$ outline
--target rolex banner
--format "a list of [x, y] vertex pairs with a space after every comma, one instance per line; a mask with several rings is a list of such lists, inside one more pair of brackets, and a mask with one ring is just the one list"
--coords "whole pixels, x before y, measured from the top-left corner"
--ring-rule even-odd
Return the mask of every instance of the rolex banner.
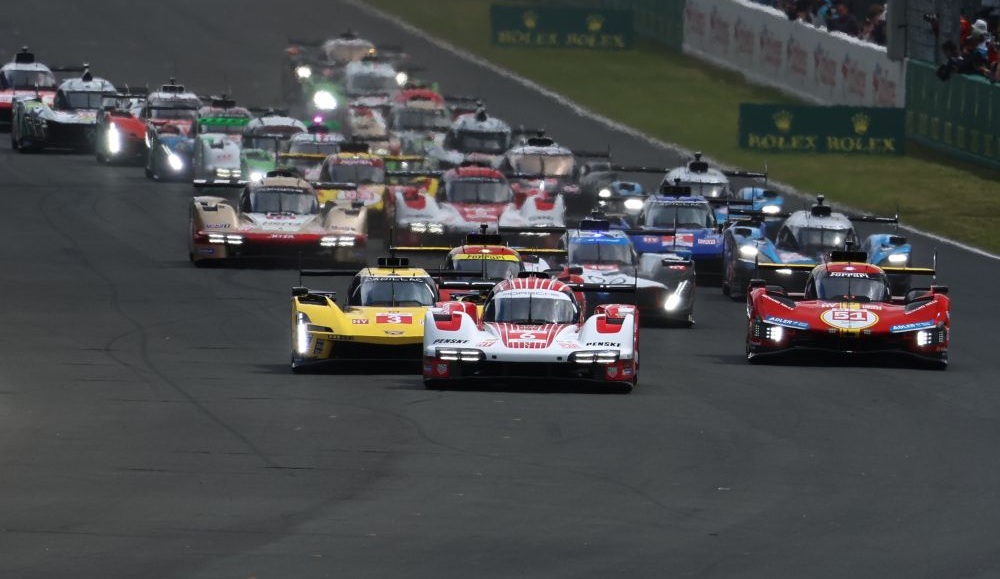
[[626, 9], [582, 8], [554, 6], [508, 5], [492, 4], [490, 13], [493, 44], [503, 46], [522, 46], [556, 48], [583, 48], [609, 50], [627, 50], [633, 48], [633, 12]]
[[740, 105], [739, 126], [739, 143], [741, 148], [772, 153], [837, 153], [894, 155], [903, 154], [905, 138], [905, 109], [838, 106], [794, 106], [744, 103]]

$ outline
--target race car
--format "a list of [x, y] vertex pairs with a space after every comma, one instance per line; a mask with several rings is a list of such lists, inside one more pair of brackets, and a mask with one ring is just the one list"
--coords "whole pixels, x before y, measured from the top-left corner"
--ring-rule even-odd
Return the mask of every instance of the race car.
[[[149, 159], [148, 147], [153, 141], [152, 135], [168, 124], [177, 129], [176, 134], [188, 135], [202, 103], [197, 96], [171, 78], [169, 82], [142, 98], [128, 98], [116, 109], [98, 112], [98, 135], [95, 154], [98, 162], [110, 163]], [[128, 88], [130, 94], [138, 94], [134, 88]]]
[[401, 88], [408, 80], [408, 74], [396, 68], [393, 64], [384, 61], [375, 56], [366, 56], [361, 59], [347, 63], [344, 69], [344, 77], [343, 86], [350, 107], [378, 108], [387, 109], [391, 106], [394, 96], [400, 92]]
[[595, 209], [603, 215], [610, 221], [613, 228], [626, 229], [634, 228], [636, 224], [636, 219], [643, 207], [648, 193], [644, 187], [638, 182], [617, 180], [611, 182], [597, 192], [597, 205]]
[[454, 121], [447, 131], [440, 145], [434, 144], [427, 149], [426, 154], [435, 167], [442, 169], [456, 167], [467, 161], [483, 162], [493, 166], [498, 166], [504, 153], [512, 146], [514, 132], [508, 124], [500, 119], [487, 114], [485, 107], [481, 107], [474, 113], [462, 114]]
[[[13, 114], [13, 103], [20, 97], [38, 98], [45, 105], [52, 106], [59, 83], [52, 72], [84, 72], [85, 67], [75, 66], [49, 67], [36, 61], [34, 53], [29, 52], [28, 47], [23, 47], [10, 62], [0, 67], [0, 125], [11, 125]], [[14, 144], [12, 135], [12, 149]]]
[[[867, 236], [861, 243], [853, 222], [862, 222], [898, 225], [898, 216], [849, 215], [833, 211], [820, 194], [811, 209], [796, 211], [790, 214], [755, 215], [756, 220], [737, 222], [725, 230], [722, 237], [723, 269], [722, 292], [734, 299], [742, 299], [750, 279], [763, 278], [769, 283], [794, 287], [803, 284], [809, 271], [779, 266], [791, 264], [812, 266], [824, 262], [832, 252], [860, 246], [874, 265], [902, 267], [910, 263], [911, 246], [904, 237], [896, 233], [878, 233]], [[905, 294], [911, 281], [908, 275], [893, 274], [889, 277], [894, 295]], [[760, 217], [785, 216], [773, 241], [767, 235], [767, 227]], [[779, 267], [760, 270], [761, 263], [775, 264]]]
[[387, 173], [391, 177], [425, 177], [430, 179], [417, 186], [392, 187], [394, 222], [397, 237], [405, 243], [417, 244], [436, 238], [448, 242], [457, 242], [468, 234], [479, 230], [482, 224], [497, 224], [505, 228], [558, 228], [560, 233], [565, 224], [565, 208], [562, 196], [535, 191], [530, 192], [514, 191], [502, 172], [492, 168], [473, 163], [460, 166], [444, 172], [434, 171], [396, 171]]
[[568, 211], [577, 214], [591, 211], [596, 200], [591, 196], [583, 194], [577, 182], [579, 171], [577, 157], [607, 157], [610, 153], [574, 151], [560, 145], [540, 131], [538, 135], [529, 137], [507, 151], [499, 163], [499, 168], [514, 179], [514, 189], [532, 189], [562, 195]]
[[112, 83], [104, 79], [95, 77], [87, 69], [80, 78], [66, 80], [59, 85], [51, 106], [47, 104], [41, 96], [19, 96], [14, 99], [11, 132], [12, 146], [21, 153], [43, 150], [47, 148], [68, 148], [77, 150], [92, 151], [96, 140], [96, 114], [108, 103], [113, 103], [118, 92]]
[[[425, 313], [423, 345], [423, 379], [427, 388], [441, 388], [478, 380], [500, 380], [509, 385], [512, 379], [539, 378], [547, 385], [556, 379], [578, 384], [595, 383], [631, 391], [638, 381], [639, 325], [635, 306], [620, 304], [599, 306], [593, 316], [586, 317], [578, 292], [590, 288], [590, 284], [568, 284], [555, 279], [546, 279], [541, 273], [529, 273], [524, 277], [502, 280], [488, 295], [481, 316], [465, 302], [447, 302]], [[633, 286], [604, 286], [603, 291], [634, 291]]]
[[229, 187], [242, 189], [238, 203], [233, 204], [224, 197], [198, 196], [193, 199], [190, 216], [191, 239], [188, 257], [197, 265], [248, 258], [304, 259], [329, 264], [364, 264], [367, 239], [367, 212], [363, 206], [335, 202], [319, 203], [315, 187], [325, 185], [306, 181], [294, 171], [277, 170], [268, 173], [262, 180], [253, 182], [229, 180], [197, 182], [198, 187]]
[[[777, 232], [778, 228], [784, 219], [784, 210], [785, 200], [783, 194], [775, 190], [756, 186], [740, 188], [733, 197], [737, 200], [747, 202], [742, 208], [738, 208], [736, 212], [737, 217], [747, 209], [759, 215], [759, 220], [763, 225], [767, 236], [773, 239]], [[726, 220], [729, 220], [727, 211]]]
[[339, 199], [349, 201], [359, 201], [371, 211], [378, 211], [380, 216], [384, 214], [386, 203], [386, 181], [385, 162], [383, 158], [370, 152], [369, 146], [365, 143], [351, 141], [339, 144], [338, 152], [327, 157], [320, 170], [320, 179], [329, 182], [345, 182], [357, 184], [355, 189], [319, 189], [320, 202]]
[[287, 149], [290, 141], [294, 135], [307, 133], [307, 128], [305, 124], [274, 109], [268, 109], [248, 122], [243, 131], [240, 155], [240, 173], [252, 181], [259, 180], [268, 172], [277, 168], [279, 154]]
[[455, 116], [475, 111], [469, 107], [478, 102], [474, 97], [454, 96], [444, 96], [430, 88], [406, 85], [394, 98], [392, 106], [388, 114], [389, 128], [391, 136], [391, 151], [409, 155], [424, 155], [431, 146], [440, 146], [443, 142], [445, 134], [451, 125]]
[[[200, 107], [193, 123], [186, 118], [157, 120], [153, 119], [147, 125], [149, 145], [145, 171], [147, 177], [156, 180], [185, 180], [193, 177], [206, 178], [235, 179], [240, 177], [239, 144], [244, 128], [254, 116], [244, 107], [238, 107], [231, 98], [212, 98], [209, 105]], [[218, 167], [214, 166], [215, 156], [223, 155]], [[223, 141], [232, 142], [236, 147], [223, 145]], [[223, 169], [220, 171], [210, 171], [206, 165], [212, 165], [212, 169]], [[216, 143], [217, 155], [211, 147], [211, 143]], [[209, 136], [199, 140], [203, 134]], [[186, 112], [177, 116], [190, 114]], [[206, 145], [209, 149], [206, 155]]]
[[637, 227], [628, 231], [636, 250], [641, 254], [683, 250], [688, 251], [696, 264], [700, 274], [716, 275], [722, 272], [722, 235], [713, 206], [705, 197], [688, 195], [689, 189], [685, 186], [661, 186], [659, 194], [648, 196], [636, 220]]
[[353, 141], [367, 143], [371, 153], [381, 156], [386, 156], [392, 154], [391, 145], [391, 139], [386, 119], [380, 110], [373, 108], [361, 106], [349, 108], [346, 130], [347, 134]]
[[343, 306], [338, 304], [336, 292], [296, 287], [292, 289], [291, 366], [293, 371], [299, 372], [311, 367], [337, 368], [342, 362], [363, 360], [379, 363], [405, 361], [417, 364], [421, 358], [424, 329], [424, 314], [439, 299], [435, 282], [423, 269], [411, 268], [406, 258], [379, 258], [376, 267], [365, 267], [359, 271], [345, 270], [309, 270], [301, 272], [303, 276], [353, 276]]
[[293, 167], [302, 173], [306, 179], [314, 181], [319, 180], [323, 163], [329, 156], [338, 152], [341, 144], [346, 140], [343, 134], [328, 132], [323, 126], [321, 131], [314, 126], [310, 126], [308, 132], [292, 135], [289, 141], [288, 152], [278, 153], [278, 165]]
[[947, 368], [950, 331], [950, 303], [947, 286], [932, 285], [928, 288], [911, 290], [905, 296], [892, 297], [887, 274], [934, 275], [934, 268], [880, 267], [870, 264], [864, 252], [833, 252], [830, 262], [814, 266], [795, 265], [810, 270], [802, 294], [786, 293], [782, 286], [770, 286], [762, 279], [752, 280], [747, 298], [747, 320], [746, 353], [750, 363], [800, 352], [827, 352], [875, 356], [904, 355], [941, 369]]
[[[685, 250], [637, 255], [626, 231], [611, 229], [609, 221], [599, 214], [581, 220], [580, 229], [568, 229], [560, 246], [566, 250], [565, 275], [573, 274], [587, 284], [636, 285], [634, 305], [638, 306], [643, 321], [675, 323], [689, 327], [694, 323], [695, 288], [696, 284], [695, 267], [689, 251]], [[588, 309], [618, 296], [595, 292], [586, 294]]]

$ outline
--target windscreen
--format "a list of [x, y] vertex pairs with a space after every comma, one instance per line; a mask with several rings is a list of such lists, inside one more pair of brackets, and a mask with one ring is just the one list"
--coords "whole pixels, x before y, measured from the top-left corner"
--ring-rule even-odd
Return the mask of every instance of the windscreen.
[[314, 194], [306, 190], [291, 188], [258, 188], [251, 194], [252, 204], [251, 209], [253, 213], [306, 215], [318, 213], [318, 203]]
[[603, 243], [589, 242], [587, 243], [571, 243], [569, 251], [569, 262], [577, 264], [616, 265], [633, 265], [633, 258], [630, 246], [626, 243]]
[[9, 70], [3, 73], [0, 77], [0, 88], [5, 89], [13, 88], [16, 89], [32, 89], [37, 86], [40, 89], [54, 89], [59, 85], [52, 73], [45, 71]]
[[512, 291], [512, 297], [505, 296], [501, 293], [488, 303], [484, 311], [484, 321], [520, 324], [547, 324], [552, 323], [568, 324], [576, 322], [576, 309], [574, 304], [567, 296], [549, 297], [552, 293], [539, 294], [535, 293]]
[[60, 108], [72, 110], [83, 109], [97, 110], [103, 107], [104, 99], [108, 96], [113, 96], [113, 94], [96, 92], [65, 92], [61, 94], [60, 104]]
[[427, 280], [423, 278], [381, 278], [366, 278], [355, 290], [352, 300], [352, 305], [371, 306], [408, 307], [431, 306], [436, 300], [435, 292]]
[[447, 201], [454, 203], [508, 203], [513, 195], [506, 182], [491, 180], [456, 180], [449, 183], [446, 190]]
[[197, 111], [200, 104], [196, 101], [155, 101], [150, 104], [149, 115], [151, 119], [158, 120], [193, 120], [197, 118]]
[[455, 149], [461, 152], [470, 153], [500, 154], [504, 152], [509, 148], [510, 142], [510, 135], [506, 132], [490, 132], [468, 131], [461, 131], [456, 134], [454, 141]]
[[347, 82], [347, 90], [351, 94], [385, 93], [397, 90], [399, 86], [395, 77], [376, 74], [357, 74], [350, 77]]
[[706, 204], [674, 205], [659, 204], [652, 207], [647, 215], [645, 225], [660, 228], [678, 228], [697, 229], [714, 227], [715, 223], [714, 214], [710, 207]]
[[856, 301], [860, 302], [873, 301], [884, 301], [889, 299], [889, 292], [886, 278], [884, 274], [875, 274], [844, 272], [830, 272], [816, 278], [817, 299], [835, 301]]
[[377, 184], [385, 183], [385, 173], [382, 167], [365, 164], [327, 164], [327, 177], [330, 181], [342, 183]]
[[392, 127], [398, 131], [426, 131], [443, 132], [450, 126], [451, 120], [446, 110], [440, 109], [403, 108], [394, 111], [392, 118]]
[[509, 156], [510, 163], [515, 172], [519, 173], [534, 174], [550, 176], [568, 176], [572, 173], [575, 161], [572, 155], [547, 155], [543, 154], [525, 155], [518, 154]]
[[690, 187], [691, 191], [690, 195], [697, 196], [701, 196], [707, 198], [718, 198], [726, 196], [728, 189], [727, 184], [721, 183], [681, 182], [680, 185]]
[[452, 263], [450, 269], [463, 272], [469, 272], [471, 276], [456, 278], [461, 280], [480, 279], [495, 280], [513, 278], [517, 276], [520, 270], [520, 266], [518, 261], [501, 260], [491, 259], [455, 259]]
[[851, 238], [852, 232], [848, 229], [840, 229], [810, 228], [804, 227], [795, 232], [795, 240], [797, 244], [797, 250], [804, 253], [815, 253], [843, 249], [847, 240]]

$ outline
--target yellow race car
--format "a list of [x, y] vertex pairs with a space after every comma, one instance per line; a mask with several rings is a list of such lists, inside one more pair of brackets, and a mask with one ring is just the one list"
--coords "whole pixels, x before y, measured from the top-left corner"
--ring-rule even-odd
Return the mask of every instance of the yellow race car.
[[303, 276], [353, 276], [343, 306], [338, 303], [336, 292], [297, 287], [292, 290], [291, 366], [294, 372], [315, 365], [351, 360], [410, 361], [420, 363], [425, 311], [438, 301], [438, 287], [428, 272], [419, 268], [410, 268], [406, 258], [379, 258], [377, 267], [367, 267], [357, 272], [346, 270], [303, 270]]

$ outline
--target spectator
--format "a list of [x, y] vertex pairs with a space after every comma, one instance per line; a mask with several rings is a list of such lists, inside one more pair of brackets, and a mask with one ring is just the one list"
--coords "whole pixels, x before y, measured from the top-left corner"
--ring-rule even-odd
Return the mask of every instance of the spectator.
[[817, 27], [826, 27], [830, 18], [832, 9], [832, 0], [819, 0], [817, 9], [813, 21]]
[[885, 21], [885, 6], [878, 4], [872, 4], [869, 8], [868, 15], [860, 35], [860, 39], [883, 46], [886, 44]]
[[834, 18], [827, 23], [828, 30], [832, 32], [840, 32], [850, 36], [858, 36], [860, 32], [860, 28], [857, 19], [850, 12], [845, 0], [837, 0], [834, 5]]

